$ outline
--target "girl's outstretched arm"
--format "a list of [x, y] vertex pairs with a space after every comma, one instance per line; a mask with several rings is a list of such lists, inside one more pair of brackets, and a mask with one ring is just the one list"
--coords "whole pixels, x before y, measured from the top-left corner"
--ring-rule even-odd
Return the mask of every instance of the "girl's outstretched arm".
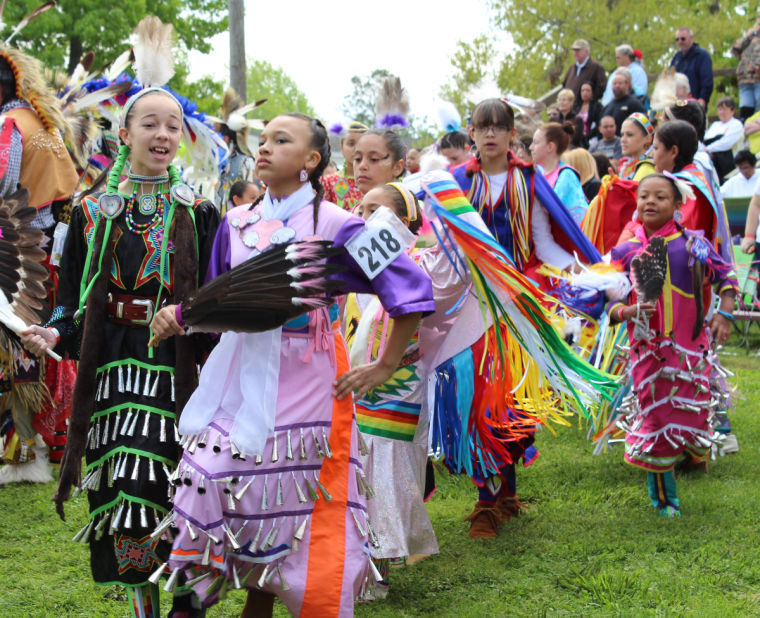
[[355, 391], [357, 399], [373, 388], [387, 381], [399, 365], [408, 344], [411, 338], [419, 324], [422, 314], [421, 312], [413, 312], [394, 318], [392, 329], [381, 358], [371, 363], [354, 368], [340, 376], [334, 383], [334, 394], [339, 400], [350, 393]]

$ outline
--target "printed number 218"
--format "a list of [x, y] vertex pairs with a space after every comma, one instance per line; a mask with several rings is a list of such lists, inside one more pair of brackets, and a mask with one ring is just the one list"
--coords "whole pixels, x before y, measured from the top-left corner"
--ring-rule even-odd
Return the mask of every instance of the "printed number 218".
[[[372, 236], [369, 247], [363, 246], [359, 248], [358, 253], [359, 256], [367, 259], [368, 268], [370, 272], [374, 272], [395, 256], [400, 250], [401, 246], [398, 241], [388, 229], [381, 229], [377, 236]], [[382, 261], [377, 261], [376, 253], [383, 257]], [[383, 242], [378, 242], [378, 236]], [[385, 249], [391, 253], [390, 257]], [[386, 245], [384, 249], [383, 243]]]

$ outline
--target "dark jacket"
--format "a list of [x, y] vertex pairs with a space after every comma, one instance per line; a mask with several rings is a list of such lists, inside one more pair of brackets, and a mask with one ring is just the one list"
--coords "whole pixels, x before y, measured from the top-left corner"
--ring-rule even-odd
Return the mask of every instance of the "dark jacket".
[[697, 99], [703, 99], [707, 105], [713, 90], [713, 73], [711, 55], [704, 49], [695, 42], [685, 55], [680, 49], [674, 56], [671, 62], [671, 66], [675, 67], [677, 72], [684, 73], [688, 78], [691, 90], [691, 94]]
[[620, 99], [614, 99], [602, 110], [602, 117], [609, 115], [615, 119], [616, 125], [616, 131], [617, 135], [621, 135], [621, 127], [624, 120], [631, 114], [635, 112], [640, 112], [645, 113], [645, 109], [637, 97], [629, 93]]
[[[599, 136], [599, 125], [601, 118], [603, 107], [601, 103], [597, 100], [593, 100], [589, 103], [588, 114], [589, 133], [585, 136], [587, 145], [591, 138]], [[580, 109], [580, 104], [576, 104], [573, 109], [577, 116]]]
[[571, 90], [574, 92], [576, 100], [580, 100], [580, 91], [581, 85], [585, 82], [589, 82], [592, 86], [594, 99], [601, 99], [607, 82], [606, 72], [602, 65], [590, 58], [581, 70], [580, 74], [576, 75], [576, 66], [574, 62], [568, 70], [563, 81], [563, 87]]

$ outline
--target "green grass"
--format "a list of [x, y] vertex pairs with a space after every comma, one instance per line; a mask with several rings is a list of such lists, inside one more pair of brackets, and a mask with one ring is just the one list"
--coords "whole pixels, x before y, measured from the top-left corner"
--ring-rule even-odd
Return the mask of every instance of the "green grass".
[[[357, 607], [358, 617], [441, 616], [745, 616], [760, 615], [760, 558], [758, 549], [760, 444], [760, 422], [756, 413], [760, 390], [756, 377], [760, 359], [737, 348], [726, 349], [724, 365], [736, 372], [735, 384], [743, 397], [731, 418], [741, 451], [712, 463], [708, 475], [694, 474], [679, 478], [679, 494], [683, 515], [678, 521], [656, 517], [648, 501], [644, 472], [623, 464], [621, 446], [601, 456], [593, 456], [583, 427], [560, 429], [556, 437], [545, 429], [536, 436], [541, 455], [535, 465], [518, 471], [518, 495], [530, 508], [524, 515], [503, 525], [497, 540], [468, 540], [466, 523], [462, 521], [471, 509], [476, 495], [467, 478], [451, 476], [437, 467], [438, 492], [428, 505], [442, 553], [415, 566], [392, 569], [389, 599]], [[51, 500], [52, 485], [0, 487], [0, 618], [22, 616], [127, 616], [124, 590], [97, 587], [90, 580], [87, 546], [69, 542], [86, 518], [84, 496], [68, 504], [65, 524], [56, 517]], [[226, 600], [208, 612], [210, 617], [239, 615], [245, 596], [241, 591], [232, 591]], [[283, 606], [277, 605], [276, 616], [287, 616]]]

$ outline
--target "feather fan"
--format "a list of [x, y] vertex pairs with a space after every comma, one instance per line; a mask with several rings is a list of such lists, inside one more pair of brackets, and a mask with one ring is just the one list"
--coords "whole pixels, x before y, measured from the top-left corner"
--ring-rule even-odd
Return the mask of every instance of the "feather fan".
[[408, 119], [409, 109], [409, 99], [407, 91], [403, 88], [400, 78], [393, 76], [388, 76], [383, 82], [377, 97], [376, 104], [376, 126], [391, 129], [395, 127], [403, 127], [409, 125]]
[[159, 87], [164, 85], [171, 79], [174, 74], [173, 44], [172, 35], [173, 30], [171, 24], [163, 24], [159, 18], [154, 16], [147, 16], [140, 21], [135, 29], [136, 41], [133, 48], [135, 60], [133, 65], [137, 81], [144, 87]]
[[204, 285], [182, 304], [183, 321], [195, 332], [260, 332], [277, 327], [294, 318], [315, 308], [330, 305], [334, 300], [327, 293], [340, 289], [345, 283], [331, 277], [344, 270], [343, 266], [324, 263], [325, 258], [337, 256], [345, 251], [341, 248], [333, 248], [329, 241], [306, 241], [280, 245], [246, 261]]
[[[36, 209], [28, 206], [28, 190], [22, 189], [4, 200], [0, 199], [0, 322], [18, 335], [30, 325], [45, 322], [49, 315], [48, 292], [51, 287], [48, 270], [44, 263], [47, 254], [39, 247], [44, 238], [43, 231], [31, 225], [37, 214]], [[61, 358], [51, 352], [50, 356]]]
[[632, 259], [631, 266], [635, 280], [635, 288], [638, 296], [643, 302], [654, 303], [658, 300], [662, 292], [667, 272], [667, 246], [663, 238], [659, 236], [653, 236], [644, 251]]

